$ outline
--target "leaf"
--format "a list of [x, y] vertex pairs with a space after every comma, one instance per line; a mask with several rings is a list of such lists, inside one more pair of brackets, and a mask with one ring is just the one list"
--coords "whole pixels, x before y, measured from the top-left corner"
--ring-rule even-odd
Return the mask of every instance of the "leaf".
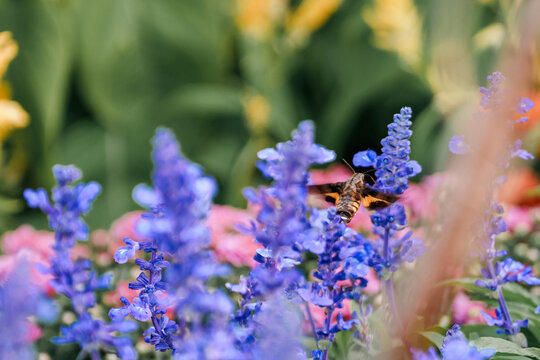
[[439, 349], [442, 345], [445, 336], [439, 333], [431, 331], [427, 331], [423, 332], [418, 332], [432, 343]]
[[503, 294], [507, 302], [515, 301], [515, 302], [523, 304], [527, 304], [534, 308], [540, 304], [540, 297], [527, 290], [524, 286], [516, 283], [505, 283], [502, 288]]
[[496, 354], [491, 358], [489, 359], [494, 360], [530, 360], [531, 358], [518, 355], [513, 355], [505, 353], [499, 353], [501, 354]]
[[522, 348], [516, 344], [510, 341], [499, 338], [489, 337], [482, 337], [477, 339], [470, 341], [470, 344], [479, 348], [479, 349], [483, 349], [490, 348], [495, 349], [497, 353], [504, 353], [514, 355], [519, 355], [532, 357], [536, 359], [540, 359], [540, 348]]
[[491, 293], [491, 291], [485, 288], [481, 287], [475, 285], [476, 280], [479, 280], [476, 278], [463, 278], [459, 279], [452, 279], [441, 282], [439, 285], [444, 286], [459, 286], [464, 288], [467, 290], [475, 292], [487, 293]]

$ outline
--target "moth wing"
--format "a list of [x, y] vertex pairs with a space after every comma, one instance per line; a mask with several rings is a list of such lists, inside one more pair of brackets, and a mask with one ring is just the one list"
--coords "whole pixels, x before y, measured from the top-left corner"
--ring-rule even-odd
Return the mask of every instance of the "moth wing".
[[362, 190], [361, 197], [362, 204], [366, 209], [372, 210], [384, 208], [390, 205], [398, 199], [398, 196], [384, 193], [370, 188], [366, 187]]
[[345, 182], [336, 182], [332, 183], [313, 185], [308, 185], [308, 189], [310, 193], [319, 193], [325, 196], [325, 200], [334, 204], [335, 205], [338, 201], [343, 189]]

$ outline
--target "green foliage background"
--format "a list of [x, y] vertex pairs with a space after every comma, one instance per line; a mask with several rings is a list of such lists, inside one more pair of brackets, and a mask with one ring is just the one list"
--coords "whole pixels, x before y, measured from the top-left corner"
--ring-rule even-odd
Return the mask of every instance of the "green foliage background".
[[[51, 166], [56, 163], [72, 163], [83, 169], [85, 180], [97, 180], [105, 188], [89, 217], [90, 226], [105, 227], [122, 214], [137, 207], [130, 196], [134, 184], [149, 181], [151, 138], [157, 125], [174, 129], [187, 157], [200, 164], [219, 181], [220, 191], [217, 202], [243, 206], [240, 188], [258, 181], [254, 166], [256, 151], [288, 138], [298, 122], [304, 119], [313, 119], [317, 126], [317, 141], [336, 152], [339, 158], [350, 159], [355, 152], [369, 148], [380, 150], [379, 140], [386, 134], [386, 125], [401, 106], [411, 106], [415, 114], [414, 124], [413, 155], [429, 173], [442, 167], [449, 133], [439, 109], [433, 101], [434, 91], [427, 80], [425, 70], [434, 60], [433, 50], [440, 47], [442, 39], [455, 39], [465, 49], [470, 49], [472, 35], [493, 21], [504, 17], [504, 2], [452, 1], [452, 10], [446, 13], [448, 24], [442, 24], [438, 17], [447, 5], [444, 1], [417, 1], [416, 6], [423, 21], [421, 59], [419, 67], [412, 70], [393, 52], [374, 47], [372, 31], [362, 17], [362, 10], [372, 1], [344, 0], [335, 13], [300, 46], [288, 46], [284, 29], [278, 28], [270, 41], [255, 41], [239, 31], [234, 19], [235, 3], [230, 0], [0, 0], [0, 30], [11, 30], [20, 52], [8, 69], [7, 79], [12, 86], [13, 96], [31, 115], [31, 125], [13, 135], [11, 140], [22, 143], [28, 162], [21, 181], [1, 189], [5, 199], [20, 199], [24, 187], [50, 187], [52, 183]], [[243, 104], [245, 93], [260, 93], [270, 104], [269, 122], [262, 133], [255, 134], [246, 123]], [[4, 202], [2, 228], [13, 228], [21, 222], [43, 223], [42, 216], [25, 210], [23, 203]], [[477, 79], [486, 79], [497, 49], [471, 55], [470, 66], [481, 68]], [[301, 1], [292, 1], [288, 6], [292, 12]]]

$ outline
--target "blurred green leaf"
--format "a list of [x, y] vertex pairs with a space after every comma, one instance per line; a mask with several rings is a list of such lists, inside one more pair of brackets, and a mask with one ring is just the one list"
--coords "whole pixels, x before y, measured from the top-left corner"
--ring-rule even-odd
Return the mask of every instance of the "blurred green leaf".
[[516, 344], [510, 341], [499, 338], [487, 337], [482, 337], [477, 339], [470, 341], [470, 344], [477, 347], [481, 350], [483, 349], [490, 348], [495, 349], [497, 353], [502, 354], [506, 354], [527, 356], [536, 359], [540, 358], [540, 348], [522, 348]]

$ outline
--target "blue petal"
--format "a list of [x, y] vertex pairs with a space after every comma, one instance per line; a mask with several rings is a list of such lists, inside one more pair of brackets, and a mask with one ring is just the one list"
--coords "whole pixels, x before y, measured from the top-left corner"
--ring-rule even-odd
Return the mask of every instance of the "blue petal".
[[367, 167], [374, 166], [375, 161], [377, 157], [377, 153], [375, 151], [371, 150], [367, 150], [365, 151], [361, 151], [355, 154], [353, 158], [353, 165], [359, 167]]

